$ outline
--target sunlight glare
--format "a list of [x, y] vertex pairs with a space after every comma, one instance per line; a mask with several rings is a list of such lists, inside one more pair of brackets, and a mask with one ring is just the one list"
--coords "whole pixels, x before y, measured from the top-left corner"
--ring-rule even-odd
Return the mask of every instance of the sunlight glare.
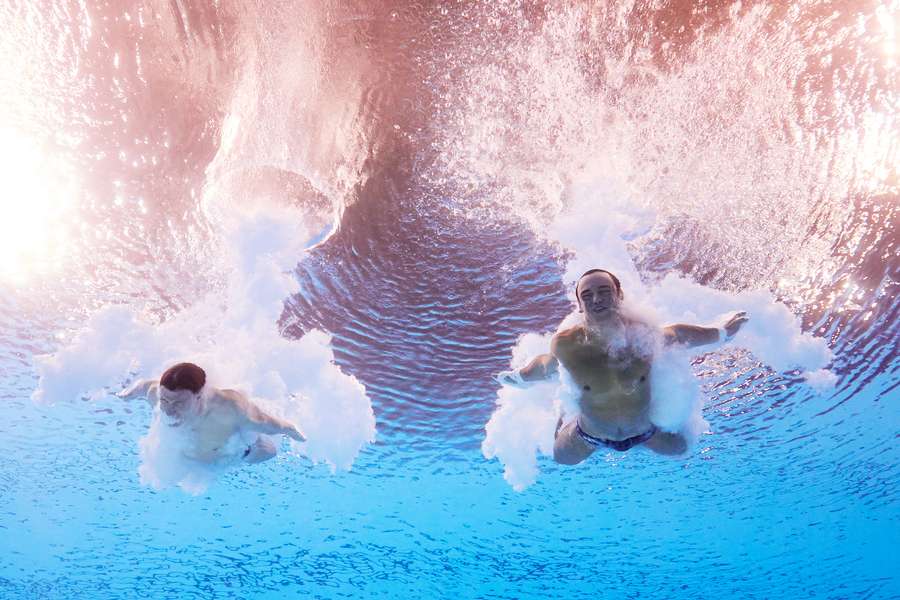
[[22, 284], [33, 276], [50, 273], [60, 266], [67, 250], [68, 230], [66, 219], [71, 211], [73, 190], [59, 163], [46, 156], [34, 141], [13, 129], [0, 125], [0, 180], [4, 185], [4, 192], [0, 198], [0, 283]]

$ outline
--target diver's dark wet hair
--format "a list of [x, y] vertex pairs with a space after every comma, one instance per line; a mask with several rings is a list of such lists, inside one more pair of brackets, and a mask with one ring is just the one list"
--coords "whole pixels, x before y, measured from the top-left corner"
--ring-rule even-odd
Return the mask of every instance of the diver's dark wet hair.
[[176, 391], [184, 389], [188, 390], [194, 393], [198, 393], [205, 384], [206, 380], [206, 375], [204, 370], [198, 366], [192, 363], [179, 363], [167, 369], [162, 375], [160, 379], [160, 384], [171, 391]]
[[604, 269], [596, 268], [595, 269], [591, 269], [583, 273], [576, 282], [575, 290], [576, 298], [580, 305], [580, 300], [577, 289], [580, 282], [584, 277], [593, 273], [597, 273], [599, 272], [608, 274], [613, 281], [617, 293], [620, 298], [623, 298], [624, 296], [619, 279], [612, 273]]

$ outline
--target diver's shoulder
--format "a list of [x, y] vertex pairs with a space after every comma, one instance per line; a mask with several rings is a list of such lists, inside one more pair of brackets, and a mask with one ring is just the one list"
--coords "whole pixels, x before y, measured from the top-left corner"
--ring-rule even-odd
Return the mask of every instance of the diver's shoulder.
[[639, 331], [661, 331], [661, 328], [652, 324], [645, 320], [631, 317], [628, 317], [623, 320], [627, 328]]
[[222, 407], [225, 407], [239, 409], [246, 403], [246, 396], [238, 390], [228, 389], [221, 389], [215, 388], [210, 391], [210, 397], [212, 401]]
[[583, 325], [577, 325], [566, 329], [562, 330], [553, 335], [551, 342], [551, 349], [564, 349], [573, 346], [583, 335]]
[[561, 330], [554, 335], [555, 340], [556, 339], [569, 341], [573, 341], [583, 334], [584, 326], [579, 324], [566, 329]]

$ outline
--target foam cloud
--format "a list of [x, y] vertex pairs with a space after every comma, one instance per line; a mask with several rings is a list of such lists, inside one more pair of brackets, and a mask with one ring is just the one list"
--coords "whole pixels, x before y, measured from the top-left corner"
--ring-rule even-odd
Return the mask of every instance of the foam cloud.
[[[833, 357], [825, 341], [803, 332], [798, 317], [764, 290], [731, 293], [702, 286], [676, 274], [669, 274], [656, 284], [643, 284], [625, 243], [651, 229], [655, 217], [652, 212], [623, 203], [604, 191], [603, 185], [595, 182], [574, 187], [569, 206], [547, 227], [548, 236], [570, 254], [564, 277], [574, 304], [574, 284], [584, 271], [600, 266], [617, 274], [626, 293], [625, 311], [657, 332], [666, 324], [687, 323], [720, 327], [737, 310], [749, 311], [751, 318], [729, 344], [749, 349], [757, 359], [776, 370], [801, 369], [805, 380], [819, 392], [834, 385], [836, 377], [825, 369]], [[503, 387], [498, 392], [497, 407], [486, 426], [486, 436], [481, 449], [486, 459], [498, 459], [504, 466], [504, 478], [519, 492], [537, 480], [539, 455], [552, 456], [554, 429], [560, 417], [566, 422], [578, 417], [577, 392], [563, 369], [558, 380], [523, 390]], [[693, 354], [714, 349], [711, 345], [697, 350], [663, 346], [657, 334], [638, 341], [636, 347], [651, 348], [654, 359], [650, 379], [652, 398], [650, 409], [651, 421], [664, 431], [681, 432], [692, 446], [709, 426], [702, 416], [703, 401], [698, 382], [691, 371], [690, 360]], [[520, 369], [534, 355], [549, 352], [551, 335], [528, 334], [520, 338], [512, 350], [511, 367]], [[579, 313], [572, 313], [558, 328], [568, 328], [579, 321]]]
[[[171, 364], [188, 360], [204, 367], [210, 386], [240, 390], [271, 413], [295, 423], [308, 439], [303, 443], [292, 442], [293, 451], [317, 463], [327, 463], [331, 469], [350, 469], [359, 452], [375, 438], [375, 417], [363, 386], [335, 364], [328, 333], [313, 329], [297, 340], [285, 339], [276, 328], [285, 298], [297, 288], [294, 279], [287, 273], [304, 251], [309, 236], [302, 226], [304, 212], [286, 207], [261, 205], [248, 209], [220, 208], [213, 221], [219, 225], [225, 247], [222, 266], [227, 276], [226, 284], [160, 325], [152, 326], [128, 307], [106, 307], [92, 316], [84, 329], [51, 355], [35, 357], [40, 382], [32, 397], [36, 402], [53, 403], [84, 396], [96, 399], [121, 389], [126, 382], [137, 377], [155, 378]], [[185, 459], [181, 451], [186, 443], [156, 408], [148, 435], [140, 440], [141, 482], [158, 489], [176, 485], [191, 493], [201, 493], [222, 472], [235, 465], [227, 462], [211, 465]], [[245, 440], [234, 439], [235, 453], [246, 446]]]

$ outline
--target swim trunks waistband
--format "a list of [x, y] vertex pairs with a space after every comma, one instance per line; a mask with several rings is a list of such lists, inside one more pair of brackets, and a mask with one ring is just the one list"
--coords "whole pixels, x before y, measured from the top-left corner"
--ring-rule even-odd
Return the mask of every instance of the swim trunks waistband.
[[593, 447], [605, 446], [615, 450], [624, 452], [637, 445], [647, 441], [657, 432], [656, 426], [651, 426], [651, 429], [636, 436], [622, 440], [608, 440], [601, 438], [595, 437], [587, 433], [581, 428], [580, 424], [576, 419], [576, 431], [578, 435], [584, 442]]

